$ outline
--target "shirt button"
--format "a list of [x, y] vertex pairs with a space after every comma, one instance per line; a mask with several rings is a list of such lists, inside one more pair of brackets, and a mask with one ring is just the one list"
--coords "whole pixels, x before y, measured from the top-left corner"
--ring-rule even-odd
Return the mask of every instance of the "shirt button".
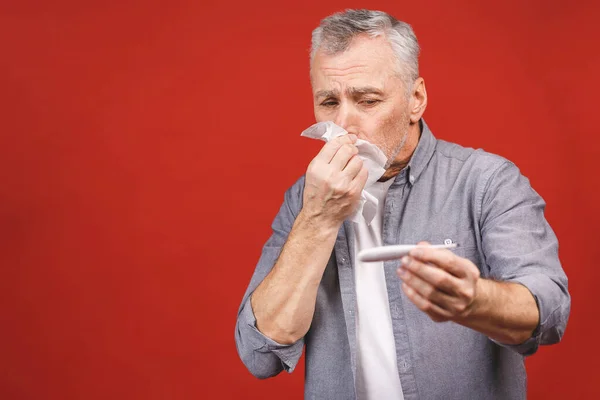
[[410, 365], [407, 360], [402, 358], [402, 359], [399, 360], [399, 369], [403, 372], [407, 372], [410, 367]]

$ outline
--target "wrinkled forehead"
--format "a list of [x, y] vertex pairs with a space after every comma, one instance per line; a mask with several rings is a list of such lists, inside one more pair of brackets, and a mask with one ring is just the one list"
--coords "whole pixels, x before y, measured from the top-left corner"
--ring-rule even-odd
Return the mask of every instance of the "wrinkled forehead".
[[363, 87], [372, 86], [383, 88], [384, 85], [389, 85], [389, 80], [400, 79], [398, 61], [393, 52], [390, 44], [384, 36], [380, 36], [372, 38], [365, 35], [354, 38], [346, 50], [331, 55], [323, 48], [318, 49], [313, 60], [311, 71], [311, 82], [314, 92], [325, 90], [333, 90], [336, 86], [338, 90], [342, 90], [349, 86]]

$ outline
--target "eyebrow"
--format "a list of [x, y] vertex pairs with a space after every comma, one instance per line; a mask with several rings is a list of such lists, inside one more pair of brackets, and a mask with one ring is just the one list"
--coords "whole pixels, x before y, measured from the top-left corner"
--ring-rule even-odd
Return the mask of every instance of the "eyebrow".
[[[363, 87], [351, 87], [346, 90], [346, 92], [350, 97], [354, 97], [362, 95], [369, 94], [383, 95], [383, 92], [379, 89], [375, 87], [369, 86], [365, 86]], [[339, 95], [339, 91], [335, 90], [320, 90], [315, 95], [315, 99], [323, 97], [327, 98], [330, 97], [336, 97]]]
[[314, 97], [317, 99], [323, 97], [327, 98], [330, 97], [335, 97], [337, 96], [339, 92], [336, 90], [321, 90], [317, 92]]
[[370, 86], [366, 86], [364, 87], [354, 87], [348, 88], [347, 92], [352, 96], [371, 94], [383, 95], [383, 92], [379, 89], [375, 87]]

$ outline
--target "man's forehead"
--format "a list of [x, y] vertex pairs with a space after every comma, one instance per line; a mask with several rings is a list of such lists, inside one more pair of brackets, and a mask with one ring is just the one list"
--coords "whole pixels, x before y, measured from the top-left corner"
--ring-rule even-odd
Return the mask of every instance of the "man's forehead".
[[383, 90], [386, 81], [391, 77], [397, 75], [398, 67], [397, 60], [386, 38], [382, 37], [373, 38], [367, 37], [361, 37], [354, 40], [345, 51], [335, 54], [329, 54], [322, 49], [318, 50], [313, 61], [311, 72], [311, 81], [315, 95], [325, 91], [336, 91], [339, 96], [341, 90], [355, 95], [376, 90]]

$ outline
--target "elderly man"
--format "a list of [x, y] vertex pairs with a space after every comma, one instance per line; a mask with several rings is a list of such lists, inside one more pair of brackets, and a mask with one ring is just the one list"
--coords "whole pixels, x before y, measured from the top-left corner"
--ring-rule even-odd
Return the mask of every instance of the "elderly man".
[[[540, 344], [556, 344], [564, 332], [570, 308], [567, 279], [558, 260], [558, 241], [544, 217], [545, 204], [514, 164], [496, 155], [437, 140], [421, 117], [428, 103], [424, 80], [418, 74], [418, 44], [411, 27], [381, 11], [350, 10], [327, 17], [313, 33], [310, 70], [316, 121], [332, 121], [350, 133], [328, 141], [310, 163], [304, 176], [286, 192], [284, 202], [272, 225], [273, 233], [265, 246], [238, 313], [235, 338], [239, 355], [252, 374], [262, 379], [285, 371], [292, 372], [306, 347], [305, 397], [312, 399], [523, 399], [527, 395], [524, 356], [533, 354]], [[383, 176], [366, 190], [380, 201], [373, 221], [347, 219], [355, 212], [368, 174], [356, 146], [357, 139], [363, 139], [382, 149], [388, 159]], [[459, 243], [455, 250], [420, 247], [401, 259], [365, 264], [355, 257], [360, 250], [381, 245], [422, 243]]]

